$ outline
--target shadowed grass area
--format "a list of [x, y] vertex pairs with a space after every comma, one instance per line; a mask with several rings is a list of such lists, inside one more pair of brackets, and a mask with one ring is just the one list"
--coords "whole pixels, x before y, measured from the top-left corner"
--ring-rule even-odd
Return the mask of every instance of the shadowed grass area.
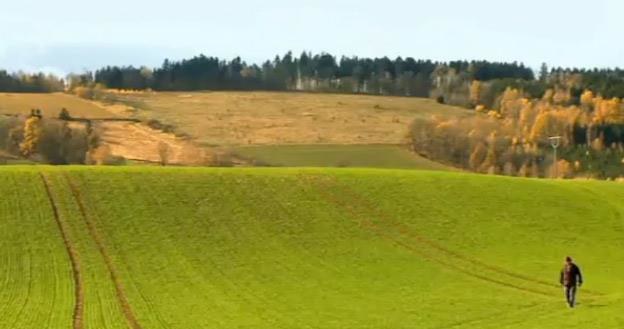
[[234, 148], [234, 151], [245, 158], [251, 159], [258, 165], [289, 167], [357, 167], [390, 168], [420, 169], [435, 170], [452, 170], [454, 169], [416, 155], [405, 147], [396, 145], [271, 145], [269, 146], [251, 146]]

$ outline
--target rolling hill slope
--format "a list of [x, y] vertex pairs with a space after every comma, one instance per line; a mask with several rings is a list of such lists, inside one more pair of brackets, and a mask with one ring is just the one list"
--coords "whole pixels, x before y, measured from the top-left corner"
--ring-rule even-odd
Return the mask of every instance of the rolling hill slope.
[[61, 93], [0, 93], [0, 114], [9, 114], [13, 115], [18, 114], [29, 114], [32, 109], [41, 109], [44, 116], [49, 117], [58, 117], [59, 113], [62, 108], [66, 108], [74, 118], [106, 118], [115, 117], [115, 114], [91, 102], [72, 95]]
[[401, 168], [451, 170], [448, 166], [428, 160], [410, 151], [407, 146], [409, 126], [416, 118], [445, 117], [461, 117], [473, 115], [474, 111], [437, 103], [433, 100], [424, 98], [283, 92], [116, 92], [111, 90], [106, 95], [106, 102], [92, 102], [67, 93], [35, 94], [0, 93], [0, 122], [3, 115], [29, 114], [32, 108], [41, 108], [45, 117], [57, 117], [61, 108], [66, 108], [72, 117], [96, 119], [121, 119], [140, 120], [144, 123], [108, 121], [94, 122], [103, 144], [109, 147], [113, 155], [148, 163], [159, 161], [159, 144], [168, 144], [170, 163], [186, 165], [200, 165], [219, 158], [224, 159], [233, 154], [244, 158], [233, 161], [273, 166]]
[[[601, 182], [543, 181], [451, 173], [373, 170], [281, 169], [215, 169], [2, 167], [0, 172], [3, 194], [0, 210], [1, 295], [10, 302], [0, 306], [0, 328], [511, 328], [619, 328], [623, 325], [624, 261], [624, 221], [624, 185]], [[586, 274], [586, 284], [580, 291], [580, 306], [573, 311], [566, 308], [557, 280], [562, 258], [569, 253], [576, 258]]]
[[237, 146], [244, 145], [334, 144], [392, 144], [401, 144], [407, 141], [409, 126], [415, 118], [428, 118], [434, 115], [441, 117], [460, 117], [474, 115], [472, 110], [441, 104], [426, 98], [287, 92], [209, 92], [174, 92], [112, 93], [108, 95], [111, 101], [129, 106], [125, 114], [145, 120], [156, 120], [171, 127], [176, 131], [190, 136], [203, 145]]

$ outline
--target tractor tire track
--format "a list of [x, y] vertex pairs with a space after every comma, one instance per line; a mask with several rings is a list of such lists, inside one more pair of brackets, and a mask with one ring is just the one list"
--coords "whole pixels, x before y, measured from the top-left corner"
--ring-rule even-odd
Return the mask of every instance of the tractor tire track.
[[[534, 278], [514, 272], [498, 266], [486, 263], [473, 257], [468, 256], [449, 249], [442, 246], [419, 234], [413, 232], [413, 230], [407, 226], [392, 219], [389, 215], [370, 203], [370, 201], [365, 199], [357, 192], [345, 184], [341, 184], [333, 177], [326, 177], [325, 182], [333, 185], [331, 190], [339, 189], [339, 193], [347, 196], [357, 201], [358, 205], [362, 206], [369, 212], [374, 214], [386, 223], [395, 228], [402, 234], [411, 238], [417, 242], [428, 246], [450, 256], [464, 261], [474, 266], [483, 268], [499, 274], [530, 283], [553, 289], [560, 289], [560, 285], [550, 282]], [[586, 294], [593, 297], [602, 297], [606, 294], [586, 289], [584, 289]]]
[[[557, 289], [561, 288], [558, 284], [530, 277], [522, 274], [516, 273], [495, 265], [489, 264], [477, 259], [457, 252], [444, 247], [417, 233], [413, 232], [413, 230], [404, 224], [400, 223], [393, 219], [386, 213], [382, 211], [377, 207], [373, 205], [359, 194], [348, 186], [335, 182], [335, 187], [340, 188], [340, 193], [352, 199], [356, 200], [357, 204], [362, 206], [369, 212], [374, 214], [386, 223], [395, 228], [402, 234], [420, 243], [424, 244], [438, 251], [443, 254], [447, 254], [452, 258], [459, 259], [476, 267], [481, 267], [496, 273], [530, 283], [549, 288]], [[584, 289], [586, 294], [597, 297], [605, 294], [585, 289]]]
[[90, 235], [96, 244], [97, 248], [105, 262], [107, 268], [111, 279], [115, 287], [116, 294], [118, 301], [120, 307], [129, 327], [132, 329], [143, 329], [136, 317], [128, 300], [121, 282], [120, 277], [111, 257], [106, 248], [103, 240], [93, 220], [87, 214], [86, 208], [79, 190], [70, 177], [65, 172], [63, 174], [70, 188], [72, 194], [79, 208], [81, 215], [87, 226]]
[[[453, 322], [442, 326], [433, 327], [433, 329], [449, 329], [469, 326], [473, 327], [479, 323], [480, 329], [484, 325], [483, 322], [487, 322], [491, 323], [491, 321], [496, 320], [496, 323], [500, 325], [502, 321], [503, 322], [514, 316], [517, 316], [530, 311], [532, 316], [537, 313], [549, 311], [551, 310], [545, 310], [543, 304], [538, 304], [534, 305], [531, 305], [520, 307], [516, 310], [512, 312], [505, 311], [466, 320]], [[554, 302], [551, 302], [545, 305], [551, 305], [555, 303]]]
[[52, 193], [49, 180], [45, 174], [40, 172], [40, 176], [44, 186], [53, 214], [56, 223], [59, 229], [64, 244], [70, 259], [75, 288], [75, 304], [72, 319], [73, 317], [73, 329], [84, 329], [84, 283], [80, 267], [79, 255], [69, 236], [69, 230], [67, 224], [60, 218], [59, 211]]
[[335, 190], [339, 187], [335, 182], [330, 182], [332, 186], [321, 186], [317, 190], [322, 197], [327, 201], [347, 211], [351, 217], [355, 219], [360, 218], [359, 224], [375, 233], [377, 235], [415, 254], [428, 261], [439, 265], [450, 270], [461, 273], [479, 280], [505, 287], [546, 297], [553, 298], [559, 298], [552, 293], [519, 285], [501, 280], [495, 279], [488, 276], [476, 273], [453, 263], [427, 253], [411, 244], [406, 243], [397, 239], [387, 232], [381, 227], [369, 219], [362, 218], [362, 214], [358, 214], [352, 205], [331, 193], [339, 193], [344, 192]]

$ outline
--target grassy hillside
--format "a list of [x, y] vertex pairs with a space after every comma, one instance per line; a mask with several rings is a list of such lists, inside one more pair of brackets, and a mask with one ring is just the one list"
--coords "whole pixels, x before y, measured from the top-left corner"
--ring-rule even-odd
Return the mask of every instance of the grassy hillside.
[[471, 111], [437, 103], [431, 99], [400, 97], [381, 97], [377, 96], [273, 92], [165, 92], [161, 93], [134, 93], [112, 94], [110, 96], [135, 108], [135, 116], [146, 119], [155, 119], [174, 127], [176, 131], [188, 134], [201, 143], [206, 145], [291, 144], [400, 144], [406, 141], [409, 125], [416, 117], [470, 115]]
[[0, 114], [29, 114], [32, 108], [36, 108], [41, 109], [44, 116], [57, 117], [62, 108], [66, 108], [73, 117], [84, 117], [89, 118], [114, 117], [113, 113], [88, 101], [79, 98], [74, 96], [61, 93], [38, 94], [18, 93], [0, 93]]
[[[401, 97], [273, 92], [200, 92], [186, 93], [178, 92], [148, 93], [134, 92], [122, 93], [109, 91], [106, 103], [91, 102], [68, 94], [22, 94], [0, 93], [0, 114], [28, 114], [32, 108], [41, 108], [45, 116], [56, 117], [61, 108], [67, 108], [73, 117], [101, 118], [120, 117], [141, 119], [158, 129], [132, 123], [108, 122], [98, 124], [103, 143], [109, 146], [114, 154], [128, 158], [154, 161], [158, 160], [157, 150], [159, 141], [163, 141], [175, 151], [171, 161], [180, 164], [197, 164], [203, 161], [197, 154], [223, 153], [222, 149], [232, 149], [255, 162], [278, 166], [322, 166], [444, 169], [448, 168], [396, 147], [407, 142], [409, 124], [416, 118], [435, 116], [454, 117], [471, 115], [471, 111], [441, 104], [429, 99]], [[189, 137], [190, 141], [177, 139], [170, 132]]]
[[[1, 167], [0, 178], [4, 198], [0, 199], [0, 258], [3, 273], [0, 288], [5, 303], [0, 308], [0, 328], [510, 328], [620, 328], [624, 322], [623, 240], [624, 222], [624, 186], [613, 183], [527, 180], [451, 173], [371, 170], [271, 169], [217, 169]], [[580, 292], [580, 306], [573, 310], [565, 308], [562, 291], [556, 284], [563, 255], [573, 255], [585, 271], [586, 283]]]
[[235, 148], [236, 154], [248, 159], [252, 159], [256, 164], [261, 165], [289, 167], [358, 167], [389, 168], [423, 169], [434, 170], [450, 170], [451, 168], [416, 155], [405, 147], [394, 145], [275, 145], [261, 146], [244, 146]]

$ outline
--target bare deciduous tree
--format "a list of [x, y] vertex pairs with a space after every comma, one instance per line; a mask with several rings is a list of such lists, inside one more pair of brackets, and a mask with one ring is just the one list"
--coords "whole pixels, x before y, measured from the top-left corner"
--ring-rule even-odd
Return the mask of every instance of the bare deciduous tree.
[[162, 166], [165, 166], [169, 163], [171, 150], [169, 144], [166, 143], [162, 141], [161, 140], [158, 144], [157, 149], [160, 162]]

